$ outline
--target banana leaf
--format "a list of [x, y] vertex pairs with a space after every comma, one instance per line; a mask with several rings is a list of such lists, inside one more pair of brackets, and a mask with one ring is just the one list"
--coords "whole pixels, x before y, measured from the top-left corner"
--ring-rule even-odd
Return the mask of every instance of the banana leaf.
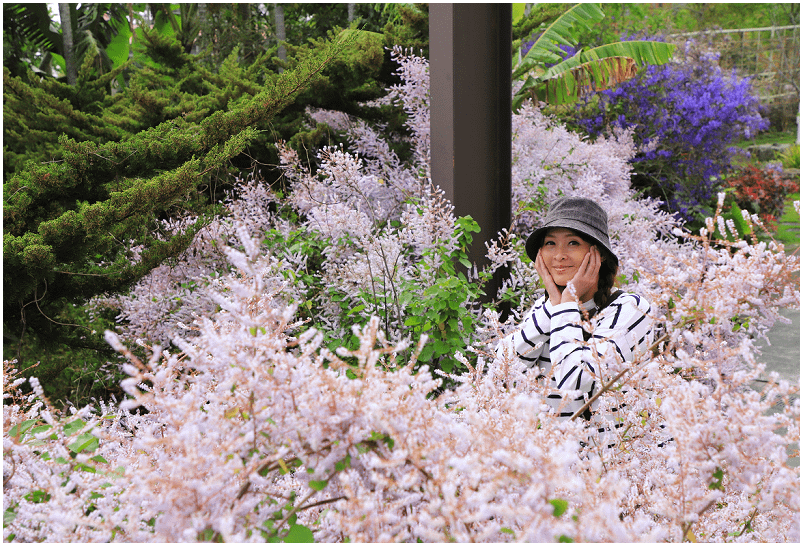
[[577, 53], [572, 57], [528, 77], [511, 102], [515, 112], [527, 97], [553, 104], [563, 104], [572, 102], [589, 92], [594, 92], [609, 88], [635, 76], [640, 67], [650, 64], [663, 64], [669, 61], [675, 49], [675, 45], [660, 42], [632, 41], [608, 44]]
[[575, 45], [576, 41], [574, 37], [580, 27], [589, 27], [601, 21], [605, 16], [597, 3], [586, 3], [573, 6], [549, 26], [539, 37], [522, 59], [512, 75], [512, 79], [518, 79], [529, 71], [539, 69], [545, 64], [562, 62], [561, 45]]

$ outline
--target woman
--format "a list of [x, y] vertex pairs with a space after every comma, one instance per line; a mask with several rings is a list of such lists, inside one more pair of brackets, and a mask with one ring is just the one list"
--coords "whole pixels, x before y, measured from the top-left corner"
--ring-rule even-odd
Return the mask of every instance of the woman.
[[[547, 401], [561, 419], [568, 419], [578, 412], [609, 377], [604, 365], [610, 358], [622, 362], [631, 362], [650, 345], [653, 320], [650, 315], [650, 305], [642, 296], [617, 290], [612, 292], [619, 261], [610, 246], [606, 212], [596, 203], [588, 198], [560, 198], [552, 204], [542, 226], [531, 234], [526, 243], [526, 252], [533, 261], [547, 293], [535, 302], [533, 309], [526, 314], [518, 330], [503, 340], [502, 347], [526, 363], [529, 368], [538, 367], [548, 392]], [[581, 416], [589, 419], [592, 413], [587, 409]], [[580, 391], [566, 397], [566, 391]], [[586, 318], [596, 317], [590, 323]]]

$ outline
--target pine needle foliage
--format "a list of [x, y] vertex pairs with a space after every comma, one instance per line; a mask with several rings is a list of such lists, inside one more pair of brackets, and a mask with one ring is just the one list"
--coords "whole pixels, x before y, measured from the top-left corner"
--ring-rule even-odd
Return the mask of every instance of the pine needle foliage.
[[[257, 136], [256, 126], [268, 122], [318, 79], [326, 66], [354, 43], [357, 33], [345, 33], [335, 40], [310, 49], [304, 60], [282, 74], [268, 74], [258, 92], [250, 96], [244, 91], [223, 110], [216, 105], [191, 109], [209, 116], [176, 116], [186, 95], [163, 96], [162, 115], [170, 119], [129, 136], [112, 123], [97, 122], [107, 133], [98, 134], [89, 130], [95, 118], [54, 100], [47, 103], [48, 111], [61, 107], [65, 125], [70, 115], [84, 124], [57, 137], [61, 161], [45, 163], [32, 161], [4, 183], [4, 331], [17, 334], [47, 332], [51, 341], [66, 342], [77, 337], [75, 326], [62, 323], [57, 318], [68, 304], [81, 304], [97, 294], [122, 291], [162, 262], [184, 251], [194, 234], [215, 211], [199, 191], [211, 171], [222, 170]], [[200, 218], [191, 228], [178, 234], [153, 235], [159, 218], [190, 213]], [[133, 85], [130, 93], [143, 109], [155, 95], [141, 92]], [[35, 89], [16, 82], [19, 92], [37, 93]], [[189, 60], [179, 56], [176, 75]], [[135, 244], [145, 249], [135, 258], [131, 250]], [[124, 135], [118, 140], [102, 138]], [[191, 78], [187, 70], [185, 82]]]
[[3, 82], [3, 96], [4, 176], [20, 171], [29, 160], [39, 163], [63, 159], [58, 142], [59, 135], [66, 135], [79, 141], [103, 142], [120, 140], [128, 133], [101, 114], [100, 105], [105, 96], [109, 81], [119, 74], [124, 67], [96, 79], [86, 78], [86, 71], [82, 69], [77, 86], [71, 86], [53, 79], [39, 79], [30, 74], [26, 79], [12, 76], [8, 68], [4, 67]]

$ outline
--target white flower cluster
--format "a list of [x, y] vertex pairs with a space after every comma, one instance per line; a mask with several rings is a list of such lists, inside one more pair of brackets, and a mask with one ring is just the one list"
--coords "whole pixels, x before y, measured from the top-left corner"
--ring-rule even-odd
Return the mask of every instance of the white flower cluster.
[[[269, 212], [269, 204], [275, 200], [269, 189], [258, 181], [251, 178], [239, 181], [236, 190], [238, 195], [236, 199], [228, 199], [229, 217], [217, 217], [198, 231], [189, 247], [176, 259], [167, 261], [149, 273], [126, 294], [95, 298], [92, 303], [93, 308], [108, 307], [118, 309], [119, 332], [129, 339], [138, 339], [148, 345], [169, 343], [175, 334], [186, 335], [187, 325], [192, 324], [196, 317], [212, 312], [217, 305], [209, 298], [209, 290], [217, 290], [218, 277], [226, 268], [223, 246], [234, 238], [237, 228], [260, 238], [270, 228], [287, 230], [292, 228]], [[198, 220], [194, 216], [180, 221], [163, 222], [161, 239], [181, 233]], [[303, 257], [287, 255], [277, 267], [284, 269], [303, 268]], [[299, 297], [303, 286], [290, 287], [286, 293]]]
[[[736, 239], [734, 243], [689, 235], [650, 202], [633, 199], [629, 185], [630, 138], [588, 144], [527, 106], [514, 119], [514, 198], [518, 213], [515, 225], [487, 246], [490, 259], [513, 270], [502, 291], [526, 310], [538, 283], [532, 264], [521, 256], [524, 236], [548, 202], [562, 193], [595, 197], [607, 210], [624, 286], [644, 295], [655, 306], [659, 343], [625, 370], [611, 362], [600, 379], [609, 389], [599, 398], [598, 418], [619, 418], [614, 447], [593, 443], [593, 422], [556, 420], [533, 376], [511, 355], [495, 354], [493, 341], [514, 325], [488, 310], [480, 315], [483, 346], [455, 356], [469, 372], [448, 375], [456, 387], [438, 392], [442, 378], [415, 360], [422, 348], [401, 339], [404, 305], [397, 291], [430, 286], [444, 254], [455, 249], [456, 220], [452, 207], [426, 176], [427, 65], [422, 59], [397, 53], [405, 83], [394, 90], [409, 110], [417, 158], [412, 167], [400, 164], [374, 131], [359, 123], [347, 123], [361, 156], [337, 148], [321, 150], [321, 170], [309, 173], [289, 147], [279, 148], [292, 192], [284, 204], [302, 214], [296, 225], [267, 211], [275, 197], [254, 181], [242, 185], [228, 219], [210, 224], [178, 262], [155, 271], [128, 296], [117, 299], [127, 323], [120, 335], [108, 333], [107, 340], [127, 358], [126, 401], [64, 416], [53, 413], [35, 379], [27, 396], [9, 362], [4, 371], [4, 539], [8, 541], [249, 542], [296, 538], [306, 530], [319, 542], [702, 541], [800, 542], [800, 470], [790, 463], [787, 447], [800, 440], [800, 386], [771, 375], [756, 391], [751, 385], [765, 374], [752, 341], [779, 319], [778, 306], [800, 306], [797, 257], [787, 256], [779, 244]], [[299, 229], [321, 241], [324, 262], [309, 273], [302, 251], [270, 245], [270, 237], [288, 238]], [[377, 316], [344, 333], [340, 316], [384, 296], [386, 307], [360, 311]], [[125, 348], [135, 336], [161, 344], [171, 340], [176, 349], [154, 348], [145, 363]], [[327, 349], [323, 338], [355, 334], [359, 349]], [[306, 304], [322, 309], [310, 328], [296, 318]], [[302, 275], [315, 274], [328, 291], [310, 296]], [[189, 304], [168, 308], [153, 300], [178, 294]]]
[[[4, 403], [4, 495], [15, 516], [3, 531], [17, 540], [172, 542], [214, 539], [237, 542], [262, 541], [294, 524], [313, 530], [316, 541], [555, 541], [565, 538], [581, 541], [729, 540], [741, 532], [742, 538], [768, 542], [800, 539], [798, 470], [787, 465], [786, 442], [800, 438], [800, 402], [786, 403], [781, 413], [767, 414], [779, 399], [788, 402], [799, 387], [772, 379], [760, 393], [746, 387], [764, 367], [724, 377], [709, 360], [668, 352], [635, 365], [626, 389], [609, 392], [604, 407], [618, 406], [627, 425], [616, 448], [591, 445], [584, 423], [556, 421], [532, 379], [512, 360], [500, 356], [492, 363], [478, 357], [458, 388], [433, 399], [429, 395], [438, 385], [427, 369], [396, 365], [396, 356], [409, 347], [389, 344], [379, 331], [377, 318], [356, 332], [361, 348], [332, 354], [321, 346], [322, 335], [312, 328], [295, 339], [294, 308], [281, 305], [264, 279], [272, 261], [242, 229], [239, 233], [244, 251], [227, 251], [234, 269], [221, 283], [226, 289], [213, 297], [222, 310], [200, 320], [198, 336], [179, 341], [179, 355], [155, 351], [149, 363], [139, 362], [113, 333], [107, 339], [131, 361], [124, 387], [131, 398], [120, 407], [92, 417], [87, 412], [57, 419], [33, 396], [34, 405]], [[672, 370], [680, 361], [715, 382], [689, 381]], [[51, 426], [38, 433], [9, 433], [32, 421]], [[97, 447], [83, 454], [76, 445], [97, 438]], [[733, 358], [740, 350], [720, 348], [720, 356]], [[13, 394], [17, 383], [4, 383], [6, 394]], [[63, 432], [80, 418], [85, 425]], [[288, 504], [280, 518], [272, 514]]]

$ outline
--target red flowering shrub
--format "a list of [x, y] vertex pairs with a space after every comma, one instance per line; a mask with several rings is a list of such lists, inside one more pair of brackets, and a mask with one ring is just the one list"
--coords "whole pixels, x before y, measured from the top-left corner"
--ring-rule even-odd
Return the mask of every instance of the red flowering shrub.
[[798, 192], [798, 186], [795, 182], [787, 178], [783, 177], [781, 173], [773, 169], [762, 169], [748, 164], [743, 170], [727, 179], [728, 186], [733, 189], [734, 198], [740, 207], [758, 215], [766, 226], [775, 229], [777, 221], [782, 214], [786, 197], [789, 193]]

